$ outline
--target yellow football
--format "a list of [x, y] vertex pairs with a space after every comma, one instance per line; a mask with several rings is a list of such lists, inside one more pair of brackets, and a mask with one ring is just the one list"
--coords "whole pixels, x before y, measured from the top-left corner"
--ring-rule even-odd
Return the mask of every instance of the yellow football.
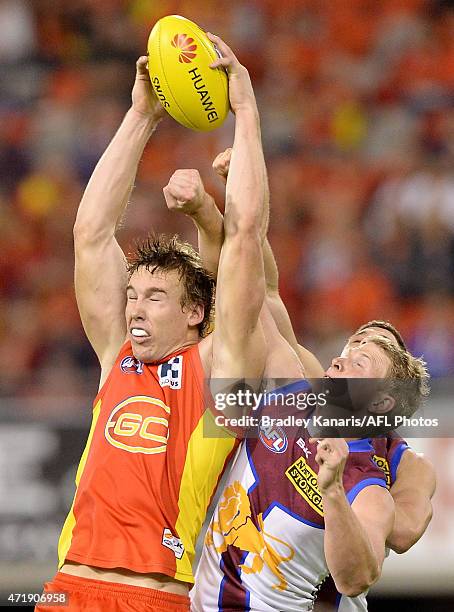
[[214, 46], [201, 28], [191, 21], [178, 15], [170, 15], [159, 20], [152, 29], [148, 41], [148, 61], [151, 83], [158, 98], [165, 109], [176, 121], [193, 130], [209, 131], [221, 126], [229, 111], [228, 82], [227, 75], [223, 68], [212, 69], [208, 66], [218, 57]]

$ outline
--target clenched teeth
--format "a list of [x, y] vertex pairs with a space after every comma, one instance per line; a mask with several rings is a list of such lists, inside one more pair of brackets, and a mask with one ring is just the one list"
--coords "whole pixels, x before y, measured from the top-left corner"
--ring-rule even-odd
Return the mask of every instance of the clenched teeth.
[[144, 337], [148, 336], [147, 332], [145, 330], [138, 328], [132, 328], [131, 330], [131, 334], [136, 337]]

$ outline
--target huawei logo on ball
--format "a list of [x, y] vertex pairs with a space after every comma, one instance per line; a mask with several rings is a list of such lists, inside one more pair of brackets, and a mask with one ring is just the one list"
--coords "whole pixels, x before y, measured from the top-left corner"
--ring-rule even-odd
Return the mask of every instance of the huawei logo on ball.
[[193, 38], [189, 37], [185, 34], [176, 34], [171, 42], [172, 46], [180, 50], [179, 59], [179, 63], [190, 63], [196, 56], [195, 52], [197, 48]]

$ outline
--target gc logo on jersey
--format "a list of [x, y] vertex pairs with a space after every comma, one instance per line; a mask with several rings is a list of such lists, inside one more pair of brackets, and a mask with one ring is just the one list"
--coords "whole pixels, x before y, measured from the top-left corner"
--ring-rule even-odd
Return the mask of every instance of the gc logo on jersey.
[[182, 382], [183, 360], [183, 355], [172, 357], [169, 361], [159, 365], [157, 371], [159, 378], [159, 383], [162, 388], [168, 386], [173, 389], [180, 389]]
[[110, 415], [105, 427], [105, 436], [108, 442], [115, 447], [132, 453], [153, 454], [161, 453], [166, 451], [168, 436], [170, 408], [159, 399], [147, 396], [133, 396], [123, 401], [114, 408]]
[[143, 374], [143, 363], [132, 356], [127, 356], [122, 359], [120, 364], [120, 368], [124, 373], [128, 373]]
[[282, 427], [271, 425], [267, 426], [260, 424], [259, 427], [259, 437], [261, 441], [267, 449], [275, 453], [282, 453], [286, 451], [288, 446], [288, 439]]

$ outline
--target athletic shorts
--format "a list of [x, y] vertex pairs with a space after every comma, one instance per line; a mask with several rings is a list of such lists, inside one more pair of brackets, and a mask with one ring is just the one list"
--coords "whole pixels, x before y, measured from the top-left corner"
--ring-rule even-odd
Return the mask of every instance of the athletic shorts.
[[84, 578], [59, 572], [52, 581], [45, 583], [44, 588], [44, 594], [64, 592], [68, 594], [66, 605], [54, 605], [38, 604], [35, 608], [35, 612], [188, 612], [190, 603], [189, 597], [143, 587]]

